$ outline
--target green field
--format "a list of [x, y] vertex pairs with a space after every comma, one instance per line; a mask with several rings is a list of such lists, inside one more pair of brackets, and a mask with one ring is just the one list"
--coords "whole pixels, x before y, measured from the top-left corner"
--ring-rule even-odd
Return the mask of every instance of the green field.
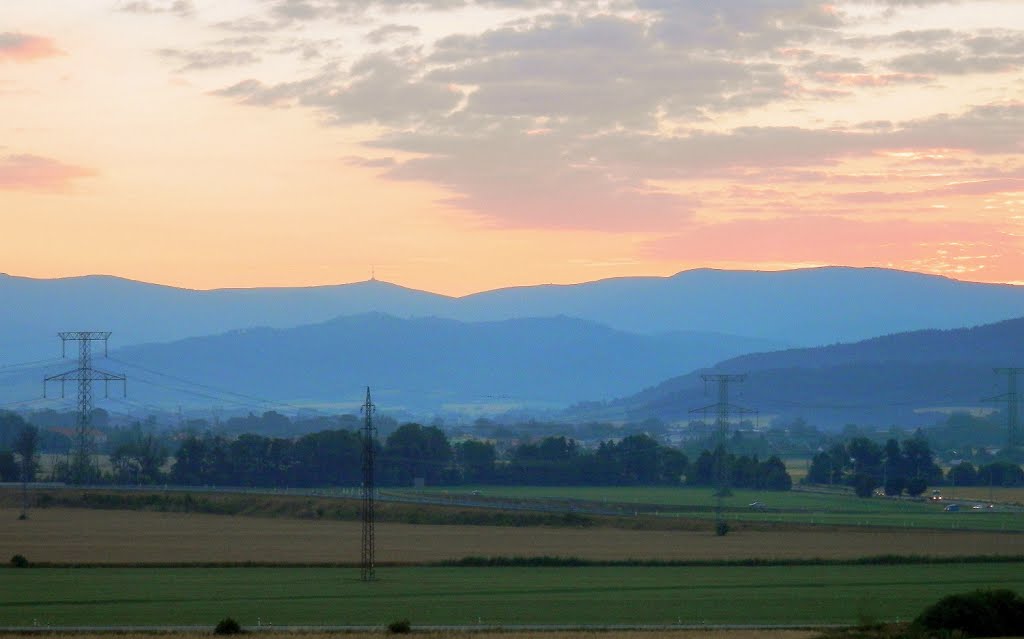
[[40, 568], [0, 570], [0, 626], [65, 625], [211, 625], [229, 614], [245, 625], [380, 625], [404, 617], [416, 624], [725, 624], [851, 623], [872, 619], [907, 619], [943, 595], [985, 587], [1000, 587], [1024, 591], [1024, 563], [870, 566], [638, 568], [379, 568], [379, 581], [369, 584], [358, 581], [358, 570], [334, 568]]
[[[962, 500], [960, 512], [943, 512], [945, 502], [901, 500], [876, 497], [864, 499], [845, 492], [765, 491], [736, 490], [722, 502], [729, 520], [789, 523], [946, 529], [1024, 531], [1024, 512], [1019, 509], [971, 510], [972, 500]], [[478, 492], [478, 498], [498, 501], [502, 499], [555, 501], [568, 507], [573, 501], [617, 509], [628, 515], [631, 506], [641, 513], [655, 513], [662, 516], [713, 517], [716, 500], [710, 488], [651, 487], [532, 487], [510, 486], [468, 486], [464, 487], [429, 489], [425, 491], [388, 491], [409, 495], [425, 494], [437, 498], [460, 499]], [[762, 504], [764, 509], [752, 509], [749, 505], [755, 502]], [[994, 495], [998, 502], [999, 495], [997, 490]]]

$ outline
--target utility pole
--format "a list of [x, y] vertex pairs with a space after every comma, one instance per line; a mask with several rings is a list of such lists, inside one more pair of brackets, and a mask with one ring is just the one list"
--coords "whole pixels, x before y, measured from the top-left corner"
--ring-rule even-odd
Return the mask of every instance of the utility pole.
[[982, 400], [992, 402], [1005, 402], [1007, 406], [1007, 446], [1010, 450], [1019, 445], [1018, 426], [1019, 412], [1017, 386], [1017, 378], [1019, 373], [1024, 373], [1024, 368], [1009, 367], [1011, 368], [997, 368], [993, 369], [996, 374], [1007, 376], [1008, 388], [1007, 393]]
[[375, 407], [371, 400], [370, 388], [367, 387], [365, 403], [362, 408], [364, 416], [362, 468], [363, 475], [361, 513], [362, 530], [361, 580], [366, 582], [375, 580], [375, 487], [374, 483], [375, 433], [375, 428], [373, 424], [373, 415]]
[[67, 342], [78, 342], [78, 368], [44, 378], [44, 398], [46, 397], [47, 387], [50, 382], [61, 382], [61, 397], [64, 397], [65, 382], [78, 381], [77, 418], [73, 448], [69, 469], [71, 482], [75, 484], [81, 484], [97, 477], [98, 473], [93, 456], [94, 452], [94, 444], [90, 426], [93, 403], [92, 381], [104, 381], [105, 396], [109, 396], [109, 381], [122, 381], [124, 394], [126, 395], [126, 376], [95, 369], [92, 365], [92, 342], [102, 342], [105, 358], [110, 332], [76, 331], [58, 333], [62, 341], [62, 357], [66, 357]]
[[716, 449], [713, 454], [716, 460], [716, 533], [723, 536], [727, 530], [723, 512], [723, 500], [729, 491], [729, 470], [726, 463], [726, 448], [729, 419], [731, 412], [738, 415], [754, 413], [756, 411], [730, 403], [730, 385], [745, 382], [746, 374], [706, 374], [701, 376], [704, 383], [715, 382], [718, 386], [718, 401], [714, 404], [690, 410], [690, 413], [701, 413], [705, 415], [713, 410], [716, 414]]

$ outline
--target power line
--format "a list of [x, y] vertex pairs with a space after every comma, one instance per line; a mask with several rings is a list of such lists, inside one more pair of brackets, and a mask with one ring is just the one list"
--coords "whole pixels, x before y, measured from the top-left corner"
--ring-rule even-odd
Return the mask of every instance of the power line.
[[37, 368], [52, 364], [59, 362], [63, 358], [48, 358], [48, 359], [0, 365], [0, 370], [5, 370], [21, 368]]
[[[277, 400], [273, 400], [216, 387], [177, 376], [147, 368], [141, 365], [117, 359], [112, 357], [107, 357], [112, 361], [155, 375], [221, 395], [232, 396], [247, 400], [249, 403], [240, 402], [236, 400], [225, 399], [223, 400], [249, 406], [254, 402], [272, 407], [285, 407], [300, 411], [302, 407]], [[203, 395], [211, 399], [223, 399], [221, 398]], [[183, 392], [188, 392], [178, 388]]]
[[63, 398], [33, 398], [35, 399], [21, 400], [8, 402], [0, 404], [0, 407], [31, 404], [39, 402], [60, 402], [62, 401], [66, 403], [70, 401]]

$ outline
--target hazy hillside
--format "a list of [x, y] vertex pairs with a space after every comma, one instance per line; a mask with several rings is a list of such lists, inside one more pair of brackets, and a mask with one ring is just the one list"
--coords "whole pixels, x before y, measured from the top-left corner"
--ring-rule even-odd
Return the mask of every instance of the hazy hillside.
[[[458, 410], [466, 403], [489, 409], [561, 407], [588, 397], [607, 397], [642, 388], [707, 361], [771, 345], [762, 341], [718, 335], [678, 332], [660, 336], [641, 336], [613, 330], [592, 322], [564, 317], [469, 323], [433, 318], [405, 319], [374, 313], [342, 317], [323, 323], [288, 329], [256, 328], [168, 343], [126, 347], [112, 351], [110, 360], [96, 362], [106, 369], [128, 373], [131, 402], [167, 406], [252, 404], [261, 407], [253, 398], [304, 406], [322, 406], [355, 402], [366, 385], [371, 385], [382, 407], [419, 411]], [[25, 371], [5, 376], [0, 369], [0, 392], [9, 393], [16, 387], [33, 396], [38, 393], [42, 375]], [[227, 395], [213, 389], [226, 389], [240, 395]]]
[[339, 315], [381, 311], [401, 316], [442, 315], [451, 298], [375, 281], [333, 286], [302, 288], [229, 289], [198, 291], [162, 286], [105, 276], [41, 280], [0, 275], [0, 298], [11, 311], [0, 316], [0, 364], [52, 356], [61, 352], [56, 332], [74, 330], [105, 330], [113, 332], [111, 346], [169, 341], [258, 326], [285, 328], [324, 321]]
[[[891, 424], [930, 424], [938, 418], [933, 408], [999, 407], [979, 400], [1004, 393], [1006, 378], [995, 375], [992, 368], [1024, 365], [1024, 318], [966, 329], [918, 331], [881, 337], [855, 343], [741, 356], [721, 362], [712, 372], [748, 373], [746, 382], [735, 387], [733, 398], [736, 404], [760, 410], [765, 420], [775, 415], [789, 418], [802, 417], [818, 425], [838, 427], [848, 422], [884, 426]], [[575, 407], [569, 414], [576, 419], [628, 417], [632, 419], [655, 417], [672, 420], [690, 419], [689, 410], [716, 402], [715, 387], [706, 388], [698, 372], [668, 380], [634, 395], [605, 404], [594, 404]]]
[[698, 270], [685, 271], [669, 278], [619, 278], [578, 285], [513, 288], [477, 294], [460, 300], [465, 319], [491, 319], [508, 316], [517, 310], [537, 317], [557, 313], [594, 320], [618, 329], [636, 332], [656, 332], [680, 328], [759, 337], [793, 345], [812, 346], [863, 339], [885, 334], [927, 328], [957, 328], [1024, 316], [1024, 287], [961, 282], [942, 277], [884, 269], [831, 267], [777, 272]]
[[325, 321], [333, 317], [376, 311], [400, 317], [442, 317], [464, 321], [490, 321], [534, 317], [569, 316], [596, 322], [621, 331], [650, 334], [678, 331], [698, 331], [751, 337], [786, 345], [813, 346], [923, 328], [955, 328], [1024, 316], [1024, 287], [964, 283], [940, 277], [880, 269], [825, 268], [780, 272], [687, 271], [671, 277], [621, 278], [568, 286], [540, 286], [503, 289], [455, 299], [376, 281], [325, 287], [196, 291], [147, 284], [104, 276], [43, 280], [0, 275], [0, 297], [6, 310], [0, 317], [0, 365], [48, 357], [60, 352], [56, 332], [64, 330], [110, 330], [115, 346], [175, 340], [258, 326], [285, 328]]

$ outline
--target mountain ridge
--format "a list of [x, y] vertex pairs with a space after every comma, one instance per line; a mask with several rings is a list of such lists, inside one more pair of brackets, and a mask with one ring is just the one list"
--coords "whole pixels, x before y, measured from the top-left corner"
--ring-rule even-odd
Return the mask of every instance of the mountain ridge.
[[747, 354], [723, 360], [716, 365], [671, 378], [637, 393], [605, 402], [583, 403], [565, 411], [568, 419], [659, 419], [674, 421], [691, 419], [690, 409], [709, 403], [700, 375], [708, 372], [746, 374], [746, 380], [734, 389], [751, 408], [759, 408], [766, 414], [786, 420], [802, 418], [812, 423], [835, 428], [849, 422], [880, 427], [893, 424], [925, 426], [935, 421], [939, 413], [956, 409], [997, 409], [1000, 405], [981, 401], [1006, 391], [993, 369], [1018, 365], [1024, 361], [1024, 317], [958, 329], [930, 329], [886, 335], [856, 342]]

